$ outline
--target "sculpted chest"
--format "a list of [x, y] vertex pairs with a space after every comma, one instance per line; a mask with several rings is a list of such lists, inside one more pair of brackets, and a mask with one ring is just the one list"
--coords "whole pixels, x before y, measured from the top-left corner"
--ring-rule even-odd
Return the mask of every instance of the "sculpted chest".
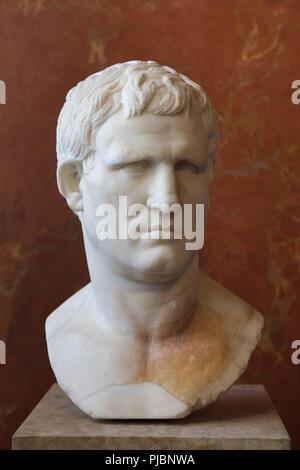
[[[136, 338], [120, 338], [103, 331], [91, 311], [90, 294], [90, 285], [86, 286], [48, 318], [46, 328], [49, 356], [59, 384], [77, 405], [93, 417], [104, 418], [124, 417], [133, 419], [145, 416], [160, 418], [181, 417], [214, 401], [218, 395], [236, 380], [245, 368], [259, 335], [262, 320], [260, 314], [234, 295], [217, 284], [202, 273], [199, 276], [201, 303], [197, 302], [193, 316], [186, 329], [179, 334], [158, 339]], [[218, 311], [218, 305], [222, 305], [223, 312]]]

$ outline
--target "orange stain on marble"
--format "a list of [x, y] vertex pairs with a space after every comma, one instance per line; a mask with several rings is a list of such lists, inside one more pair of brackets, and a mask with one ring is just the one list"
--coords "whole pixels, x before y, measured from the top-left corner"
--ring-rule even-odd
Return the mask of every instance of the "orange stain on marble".
[[228, 339], [222, 332], [222, 326], [223, 322], [220, 316], [203, 305], [198, 304], [196, 312], [188, 327], [182, 334], [169, 337], [159, 341], [153, 341], [149, 346], [147, 366], [144, 376], [139, 380], [142, 382], [148, 381], [159, 384], [178, 398], [186, 403], [193, 405], [196, 397], [203, 389], [216, 380], [228, 364]]

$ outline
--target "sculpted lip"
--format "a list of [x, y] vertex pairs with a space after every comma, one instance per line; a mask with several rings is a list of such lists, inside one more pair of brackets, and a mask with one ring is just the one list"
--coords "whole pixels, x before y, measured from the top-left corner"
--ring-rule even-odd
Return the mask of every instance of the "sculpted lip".
[[167, 227], [163, 227], [160, 225], [153, 225], [155, 226], [150, 226], [149, 230], [144, 231], [144, 233], [155, 232], [157, 231], [162, 232], [169, 232], [169, 230], [172, 234], [174, 231], [174, 227], [172, 225]]
[[[183, 238], [183, 234], [181, 233], [176, 232], [173, 230], [172, 229], [168, 230], [164, 230], [160, 228], [158, 229], [153, 229], [146, 231], [141, 232], [141, 236], [147, 234], [149, 234], [149, 239], [152, 239], [151, 234], [159, 234], [159, 239], [161, 239], [163, 234], [169, 235], [168, 236], [167, 238], [163, 238], [166, 240], [175, 238], [175, 234], [176, 235], [181, 239]], [[154, 240], [158, 238], [153, 238]]]
[[157, 232], [162, 233], [175, 234], [174, 229], [170, 228], [164, 228], [159, 227], [155, 228], [152, 228], [147, 231], [140, 232], [143, 233], [155, 233]]
[[150, 230], [146, 231], [146, 233], [157, 232], [157, 231], [160, 232], [167, 232], [174, 233], [174, 230], [170, 228], [164, 228], [164, 229], [160, 227], [156, 227], [158, 228], [151, 228]]

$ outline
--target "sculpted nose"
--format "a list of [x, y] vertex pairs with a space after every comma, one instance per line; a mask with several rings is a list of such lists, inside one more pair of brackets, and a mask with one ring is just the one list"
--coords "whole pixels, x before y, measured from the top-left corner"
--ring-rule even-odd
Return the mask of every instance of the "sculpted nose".
[[169, 206], [176, 203], [179, 204], [179, 199], [176, 176], [175, 175], [175, 170], [166, 165], [158, 170], [150, 187], [150, 193], [147, 201], [147, 205], [148, 209], [155, 208], [162, 210], [161, 205], [166, 204]]

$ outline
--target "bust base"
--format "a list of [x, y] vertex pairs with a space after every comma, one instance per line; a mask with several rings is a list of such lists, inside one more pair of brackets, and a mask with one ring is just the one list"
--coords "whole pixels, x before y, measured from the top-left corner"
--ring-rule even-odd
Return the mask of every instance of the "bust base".
[[290, 438], [264, 387], [260, 385], [234, 385], [208, 408], [196, 412], [183, 419], [168, 420], [95, 420], [89, 417], [74, 405], [57, 384], [53, 384], [49, 390], [15, 433], [13, 437], [12, 450], [137, 450], [290, 450]]

